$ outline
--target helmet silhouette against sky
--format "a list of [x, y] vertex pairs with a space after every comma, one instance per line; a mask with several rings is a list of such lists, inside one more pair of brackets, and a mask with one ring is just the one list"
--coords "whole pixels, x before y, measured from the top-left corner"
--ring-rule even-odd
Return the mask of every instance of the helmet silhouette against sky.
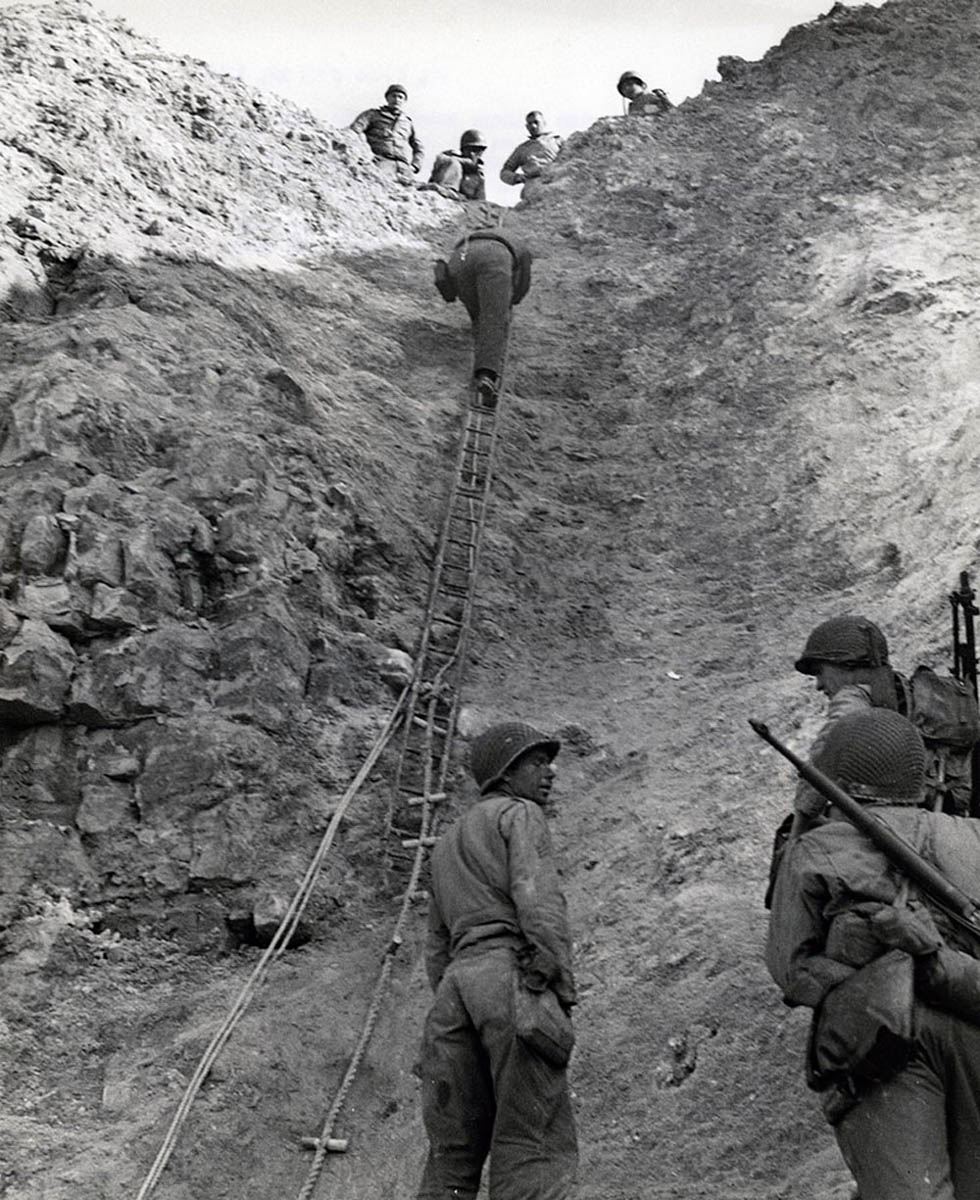
[[487, 143], [481, 131], [474, 129], [468, 129], [461, 135], [460, 142], [460, 151], [463, 152], [470, 148], [487, 149]]
[[635, 71], [626, 71], [620, 77], [617, 84], [617, 90], [621, 95], [625, 95], [623, 89], [625, 84], [632, 81], [637, 83], [642, 87], [646, 86], [645, 82]]
[[506, 722], [492, 726], [473, 740], [470, 753], [471, 770], [481, 793], [487, 792], [525, 752], [537, 747], [542, 747], [553, 761], [560, 748], [560, 741], [549, 737], [530, 725], [519, 722]]
[[822, 662], [849, 668], [888, 666], [888, 647], [886, 638], [878, 627], [866, 618], [858, 616], [841, 616], [821, 623], [810, 633], [801, 656], [795, 663], [795, 670], [808, 675], [818, 675]]

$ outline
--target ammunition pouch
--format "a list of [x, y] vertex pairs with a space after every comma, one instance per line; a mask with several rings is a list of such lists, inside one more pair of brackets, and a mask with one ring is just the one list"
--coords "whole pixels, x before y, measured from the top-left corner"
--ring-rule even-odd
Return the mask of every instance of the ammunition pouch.
[[571, 1019], [562, 1006], [555, 992], [549, 986], [539, 991], [529, 990], [523, 982], [520, 971], [515, 970], [513, 975], [514, 1025], [517, 1038], [552, 1066], [559, 1068], [566, 1067], [576, 1042]]
[[827, 994], [814, 1014], [807, 1059], [807, 1083], [814, 1090], [823, 1091], [845, 1078], [859, 1084], [885, 1081], [895, 1075], [907, 1065], [913, 1054], [914, 960], [900, 950], [891, 950], [856, 971]]

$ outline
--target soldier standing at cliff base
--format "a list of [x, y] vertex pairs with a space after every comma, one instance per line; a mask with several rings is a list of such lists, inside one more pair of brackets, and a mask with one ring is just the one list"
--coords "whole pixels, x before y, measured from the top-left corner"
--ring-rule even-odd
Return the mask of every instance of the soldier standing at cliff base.
[[577, 1168], [577, 1143], [565, 1065], [525, 1041], [518, 1015], [520, 987], [549, 1002], [572, 1033], [567, 1014], [576, 1002], [568, 925], [544, 809], [550, 797], [559, 742], [520, 722], [506, 722], [489, 728], [472, 743], [471, 766], [482, 797], [443, 835], [433, 850], [426, 966], [435, 997], [426, 1021], [421, 1056], [423, 1118], [431, 1146], [418, 1200], [475, 1200], [488, 1155], [490, 1200], [566, 1200]]
[[[958, 932], [939, 910], [934, 921], [917, 885], [868, 835], [832, 809], [830, 819], [789, 842], [773, 895], [766, 960], [787, 1004], [815, 1009], [807, 1056], [807, 1083], [822, 1094], [824, 1111], [859, 1188], [861, 1200], [978, 1200], [980, 1187], [980, 986], [977, 981], [976, 936], [969, 937], [970, 955], [946, 942]], [[925, 785], [925, 749], [916, 727], [896, 712], [872, 707], [841, 717], [829, 730], [813, 764], [917, 854], [953, 883], [975, 879], [980, 862], [980, 838], [967, 828], [975, 822], [919, 808]]]
[[[832, 727], [843, 716], [876, 708], [896, 710], [899, 706], [899, 682], [889, 663], [889, 648], [885, 636], [877, 625], [864, 616], [844, 615], [821, 622], [809, 634], [794, 669], [815, 679], [817, 691], [827, 696], [828, 704], [825, 720], [810, 750], [811, 761], [818, 755]], [[821, 820], [827, 805], [825, 799], [801, 778], [797, 784], [793, 813], [778, 827], [774, 840], [766, 902], [769, 907], [776, 876], [787, 843]]]
[[531, 274], [531, 253], [511, 236], [506, 236], [496, 228], [480, 228], [469, 233], [457, 243], [448, 262], [439, 259], [435, 265], [435, 284], [446, 302], [461, 299], [471, 319], [474, 337], [474, 380], [484, 404], [496, 404], [507, 348], [511, 307], [521, 302], [529, 289]]

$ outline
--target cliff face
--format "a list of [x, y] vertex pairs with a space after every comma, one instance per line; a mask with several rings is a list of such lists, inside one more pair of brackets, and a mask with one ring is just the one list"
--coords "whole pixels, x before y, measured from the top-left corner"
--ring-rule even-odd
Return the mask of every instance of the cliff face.
[[[810, 626], [834, 612], [864, 611], [886, 628], [899, 666], [948, 661], [945, 592], [977, 559], [978, 257], [980, 5], [973, 0], [897, 0], [879, 9], [842, 7], [792, 32], [759, 63], [722, 60], [721, 79], [662, 122], [605, 120], [573, 138], [548, 177], [506, 221], [536, 251], [535, 282], [516, 319], [468, 695], [468, 729], [512, 715], [566, 731], [560, 822], [583, 996], [574, 1078], [583, 1136], [582, 1197], [845, 1197], [848, 1177], [801, 1081], [805, 1014], [784, 1010], [761, 964], [768, 848], [791, 782], [745, 725], [756, 714], [805, 748], [820, 709], [790, 665]], [[147, 1169], [188, 1074], [250, 965], [251, 947], [228, 950], [228, 921], [244, 937], [298, 882], [332, 808], [391, 706], [390, 650], [413, 650], [469, 360], [466, 320], [431, 289], [429, 260], [460, 228], [460, 210], [433, 194], [388, 187], [351, 136], [190, 60], [177, 60], [81, 3], [3, 11], [3, 389], [0, 401], [0, 842], [11, 1103], [3, 1179], [13, 1200], [128, 1196]], [[389, 919], [376, 857], [386, 778], [379, 772], [351, 817], [310, 914], [311, 942], [283, 966], [225, 1052], [159, 1194], [175, 1198], [299, 1187], [306, 1171], [294, 1138], [315, 1132], [356, 1034]], [[412, 1062], [426, 997], [414, 933], [347, 1118], [356, 1151], [327, 1171], [324, 1195], [409, 1197], [422, 1152]]]

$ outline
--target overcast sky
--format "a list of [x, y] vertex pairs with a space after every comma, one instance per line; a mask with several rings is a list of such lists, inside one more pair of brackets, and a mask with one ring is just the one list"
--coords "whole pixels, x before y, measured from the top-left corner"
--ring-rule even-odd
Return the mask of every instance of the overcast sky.
[[525, 136], [523, 117], [530, 108], [544, 110], [552, 129], [563, 134], [588, 127], [598, 117], [623, 112], [614, 84], [624, 69], [634, 70], [653, 86], [663, 87], [675, 103], [698, 93], [706, 79], [715, 79], [718, 56], [731, 54], [757, 60], [794, 25], [809, 21], [832, 8], [833, 0], [591, 0], [325, 0], [101, 0], [95, 7], [124, 18], [136, 32], [155, 38], [168, 50], [206, 60], [211, 66], [293, 100], [330, 124], [346, 125], [363, 109], [381, 104], [387, 83], [402, 82], [410, 93], [407, 108], [426, 147], [425, 176], [437, 151], [456, 145], [463, 129], [477, 126], [489, 140], [486, 158], [490, 199], [514, 204], [520, 191], [495, 181], [502, 161]]

